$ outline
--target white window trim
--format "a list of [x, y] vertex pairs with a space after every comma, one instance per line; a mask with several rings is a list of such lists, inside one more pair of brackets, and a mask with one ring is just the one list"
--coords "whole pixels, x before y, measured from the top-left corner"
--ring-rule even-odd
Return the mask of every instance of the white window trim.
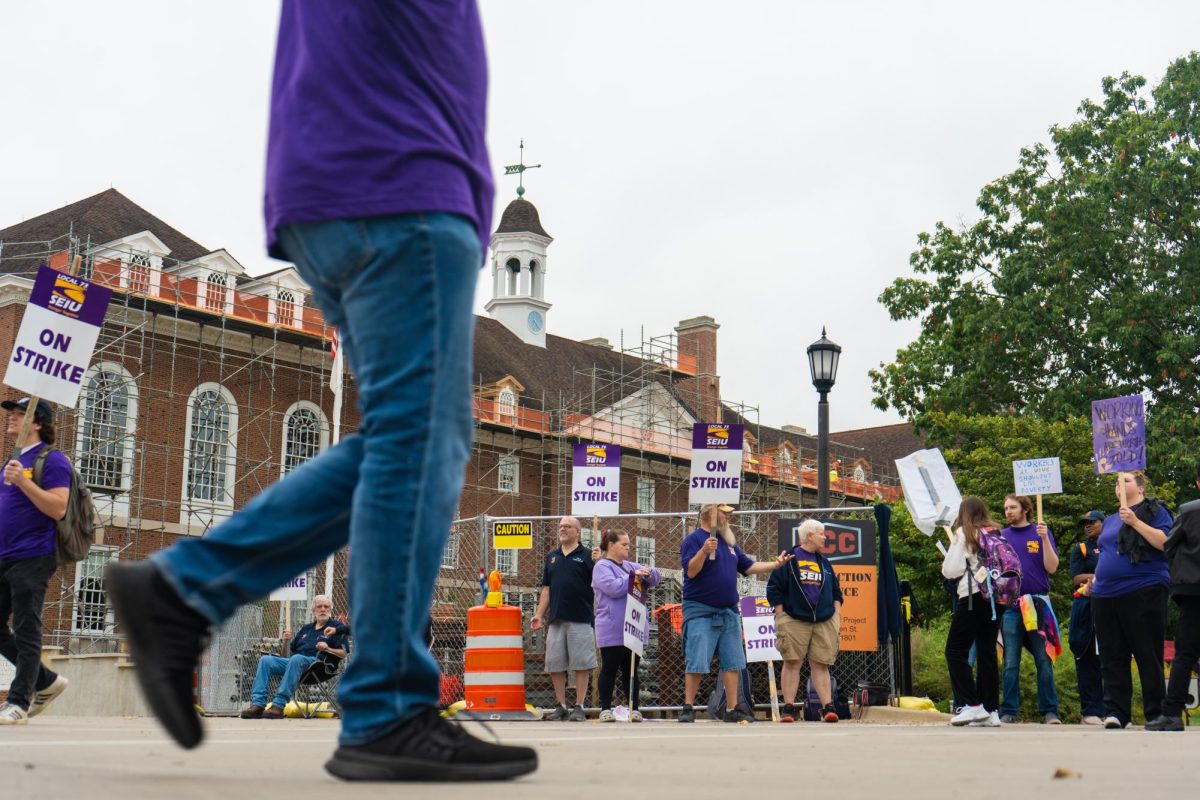
[[459, 562], [461, 542], [457, 531], [451, 530], [448, 536], [442, 552], [440, 566], [441, 569], [456, 569]]
[[[495, 549], [494, 568], [502, 575], [517, 575], [519, 571], [519, 550], [515, 549]], [[508, 553], [511, 558], [511, 567], [508, 569], [502, 569], [500, 562], [500, 553]]]
[[[508, 453], [499, 455], [497, 469], [497, 490], [503, 493], [510, 494], [519, 494], [520, 488], [520, 460], [519, 456]], [[506, 465], [511, 465], [512, 475], [511, 486], [505, 487], [503, 481]]]
[[509, 387], [505, 387], [500, 392], [498, 396], [497, 405], [498, 414], [502, 417], [512, 418], [516, 416], [517, 403], [517, 399], [515, 391]]
[[72, 605], [71, 618], [71, 630], [74, 635], [97, 635], [112, 634], [114, 630], [115, 620], [111, 605], [108, 601], [107, 587], [105, 591], [105, 621], [103, 630], [91, 629], [80, 627], [80, 608], [79, 595], [83, 578], [84, 566], [92, 555], [107, 555], [107, 562], [117, 561], [119, 549], [115, 546], [93, 545], [90, 549], [88, 557], [76, 564], [73, 591], [75, 601]]
[[[284, 413], [281, 435], [282, 446], [280, 452], [280, 477], [286, 474], [286, 461], [288, 441], [289, 423], [293, 415], [300, 409], [305, 409], [313, 412], [317, 415], [320, 426], [320, 440], [318, 454], [325, 451], [329, 447], [330, 426], [326, 415], [318, 405], [310, 401], [302, 400], [293, 403]], [[190, 432], [190, 423], [188, 429]]]
[[[651, 536], [644, 536], [638, 535], [635, 547], [635, 561], [645, 567], [652, 567], [656, 566], [656, 539]], [[642, 542], [645, 542], [648, 546], [644, 549], [648, 551], [648, 558], [644, 559]]]
[[[219, 383], [207, 382], [198, 385], [188, 397], [184, 433], [185, 433], [181, 493], [181, 516], [185, 522], [197, 521], [204, 525], [211, 525], [215, 518], [226, 518], [232, 513], [236, 472], [238, 427], [238, 406], [231, 392]], [[211, 390], [217, 391], [228, 406], [229, 414], [228, 458], [225, 467], [225, 497], [219, 500], [194, 499], [189, 496], [188, 476], [191, 464], [192, 429], [195, 401], [199, 394]]]
[[[636, 503], [638, 513], [655, 513], [655, 501], [656, 485], [654, 480], [650, 478], [637, 478], [636, 489]], [[648, 489], [649, 508], [645, 507], [643, 489]]]
[[[75, 446], [77, 457], [87, 449], [84, 437], [84, 424], [85, 404], [88, 398], [87, 387], [92, 378], [99, 372], [109, 372], [118, 374], [124, 382], [127, 392], [128, 407], [125, 434], [122, 445], [122, 456], [123, 470], [120, 479], [119, 491], [125, 493], [130, 491], [137, 425], [138, 405], [138, 387], [132, 376], [124, 366], [117, 362], [105, 361], [94, 364], [88, 369], [82, 380], [83, 389], [80, 393], [77, 409]], [[128, 508], [128, 499], [124, 498], [125, 507]], [[102, 487], [109, 490], [114, 487]]]

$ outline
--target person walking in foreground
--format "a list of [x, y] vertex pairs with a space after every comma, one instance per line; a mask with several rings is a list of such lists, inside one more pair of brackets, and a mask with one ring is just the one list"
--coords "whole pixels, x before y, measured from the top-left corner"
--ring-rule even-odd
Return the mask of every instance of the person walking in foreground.
[[[1192, 674], [1200, 657], [1200, 500], [1194, 500], [1180, 507], [1178, 518], [1169, 533], [1165, 548], [1169, 564], [1170, 580], [1169, 591], [1180, 610], [1175, 632], [1175, 654], [1160, 717], [1147, 721], [1145, 728], [1151, 731], [1184, 731], [1182, 718]], [[1195, 486], [1200, 489], [1200, 461], [1195, 466]]]
[[[643, 717], [639, 710], [640, 681], [638, 675], [639, 657], [624, 644], [624, 626], [630, 576], [634, 575], [641, 579], [647, 589], [658, 586], [662, 577], [656, 568], [643, 566], [629, 559], [631, 543], [627, 533], [609, 529], [604, 534], [599, 547], [605, 556], [595, 564], [591, 580], [595, 595], [595, 639], [601, 655], [601, 666], [598, 684], [601, 722], [616, 722], [612, 709], [612, 698], [619, 676], [623, 674], [622, 685], [629, 692], [630, 722], [643, 722]], [[643, 633], [643, 639], [648, 635], [648, 627]]]
[[269, 252], [294, 262], [329, 324], [338, 328], [342, 351], [357, 381], [362, 418], [359, 431], [283, 477], [204, 538], [188, 538], [144, 562], [110, 565], [107, 586], [149, 705], [172, 737], [183, 747], [196, 747], [203, 733], [191, 701], [192, 674], [213, 626], [348, 544], [353, 552], [348, 577], [356, 650], [338, 686], [343, 718], [338, 748], [325, 767], [344, 780], [449, 781], [511, 778], [537, 769], [534, 750], [482, 742], [438, 714], [439, 670], [424, 641], [434, 582], [463, 481], [472, 436], [471, 381], [474, 288], [492, 218], [493, 188], [485, 143], [486, 61], [475, 0], [442, 0], [309, 2], [283, 0], [271, 100], [265, 207]]
[[[945, 648], [953, 695], [963, 708], [949, 721], [955, 726], [997, 727], [1001, 725], [999, 713], [999, 675], [995, 644], [1005, 606], [993, 603], [994, 597], [984, 596], [988, 585], [987, 565], [988, 537], [1002, 538], [983, 501], [978, 496], [963, 497], [951, 542], [943, 561], [942, 572], [945, 578], [957, 580], [957, 599]], [[969, 657], [973, 644], [975, 649], [975, 673], [973, 677]]]

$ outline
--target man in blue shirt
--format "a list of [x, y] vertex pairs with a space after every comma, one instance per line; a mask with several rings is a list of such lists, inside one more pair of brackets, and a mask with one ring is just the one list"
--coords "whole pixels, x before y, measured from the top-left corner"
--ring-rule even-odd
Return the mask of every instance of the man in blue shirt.
[[693, 703], [702, 677], [709, 672], [714, 655], [719, 655], [719, 665], [727, 702], [726, 722], [740, 722], [745, 718], [736, 710], [739, 672], [745, 665], [738, 601], [737, 576], [769, 573], [782, 566], [793, 557], [782, 551], [774, 562], [755, 562], [737, 546], [730, 522], [733, 509], [727, 505], [704, 505], [700, 511], [698, 529], [684, 538], [681, 547], [681, 564], [684, 571], [683, 598], [683, 633], [686, 665], [684, 706], [679, 718], [680, 723], [694, 723]]
[[[54, 449], [45, 458], [40, 486], [33, 481], [33, 468], [40, 453], [54, 444], [56, 435], [51, 404], [38, 400], [26, 438], [19, 445], [19, 458], [8, 461], [4, 469], [4, 484], [0, 489], [0, 653], [17, 668], [5, 703], [0, 706], [0, 725], [24, 725], [67, 687], [67, 680], [41, 665], [42, 629], [41, 617], [47, 585], [57, 566], [56, 521], [65, 516], [72, 478], [72, 466], [62, 453]], [[29, 407], [29, 397], [16, 401], [6, 400], [0, 405], [8, 411], [8, 435], [18, 436]]]

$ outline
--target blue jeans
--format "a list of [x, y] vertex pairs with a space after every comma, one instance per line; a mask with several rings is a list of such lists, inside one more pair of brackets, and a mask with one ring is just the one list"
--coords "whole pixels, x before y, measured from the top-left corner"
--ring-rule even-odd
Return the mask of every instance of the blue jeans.
[[482, 255], [473, 224], [455, 215], [431, 213], [295, 225], [280, 230], [280, 242], [300, 272], [329, 323], [338, 327], [342, 350], [357, 383], [362, 420], [359, 431], [292, 472], [250, 501], [241, 511], [203, 538], [186, 540], [152, 557], [166, 578], [188, 604], [216, 624], [348, 544], [351, 550], [348, 581], [356, 649], [338, 686], [343, 711], [342, 744], [357, 745], [376, 740], [439, 699], [439, 670], [424, 641], [434, 583], [462, 485], [473, 433], [470, 387], [474, 290]]
[[746, 666], [745, 653], [743, 647], [741, 617], [735, 608], [717, 608], [694, 600], [684, 600], [682, 605], [685, 654], [685, 671], [689, 673], [709, 674], [714, 653], [719, 657], [719, 671], [738, 671]]
[[1045, 640], [1035, 631], [1025, 631], [1019, 607], [1006, 610], [1002, 620], [1002, 637], [1004, 649], [1003, 696], [999, 711], [1001, 715], [1017, 715], [1020, 705], [1020, 665], [1022, 649], [1028, 649], [1034, 658], [1037, 674], [1038, 711], [1043, 715], [1050, 713], [1058, 714], [1058, 701], [1054, 678], [1053, 664], [1045, 649]]
[[274, 705], [283, 708], [292, 697], [300, 678], [308, 667], [316, 661], [315, 657], [299, 654], [294, 654], [288, 658], [265, 654], [260, 657], [251, 693], [251, 703], [265, 708], [269, 685], [272, 677], [282, 676], [272, 701]]

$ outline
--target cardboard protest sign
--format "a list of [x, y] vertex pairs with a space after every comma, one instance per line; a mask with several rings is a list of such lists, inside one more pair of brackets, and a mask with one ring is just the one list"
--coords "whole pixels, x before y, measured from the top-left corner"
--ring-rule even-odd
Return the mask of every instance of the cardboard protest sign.
[[576, 443], [573, 450], [572, 493], [572, 514], [576, 516], [614, 516], [619, 514], [619, 493], [621, 448], [615, 445], [588, 443]]
[[1014, 487], [1015, 494], [1030, 496], [1063, 493], [1060, 458], [1056, 457], [1013, 461]]
[[916, 527], [927, 535], [932, 535], [938, 527], [951, 525], [956, 517], [963, 498], [939, 449], [929, 449], [915, 452], [896, 462], [907, 508]]
[[742, 597], [739, 601], [739, 607], [742, 620], [743, 636], [747, 662], [761, 662], [782, 660], [782, 656], [777, 648], [774, 620], [774, 610], [765, 597]]
[[307, 574], [302, 574], [290, 580], [270, 593], [269, 598], [272, 601], [302, 601], [307, 599]]
[[1145, 439], [1146, 433], [1144, 400], [1140, 394], [1095, 401], [1092, 405], [1094, 469], [1097, 474], [1143, 470], [1146, 465]]
[[4, 380], [11, 388], [66, 406], [74, 406], [81, 390], [83, 376], [89, 366], [112, 293], [110, 289], [54, 270], [44, 265], [39, 268], [14, 346]]
[[623, 626], [623, 644], [639, 657], [643, 654], [648, 622], [648, 616], [646, 602], [646, 588], [645, 581], [641, 576], [631, 573], [629, 577], [629, 582]]
[[744, 426], [739, 424], [694, 423], [688, 503], [698, 505], [717, 503], [738, 504], [740, 497]]

